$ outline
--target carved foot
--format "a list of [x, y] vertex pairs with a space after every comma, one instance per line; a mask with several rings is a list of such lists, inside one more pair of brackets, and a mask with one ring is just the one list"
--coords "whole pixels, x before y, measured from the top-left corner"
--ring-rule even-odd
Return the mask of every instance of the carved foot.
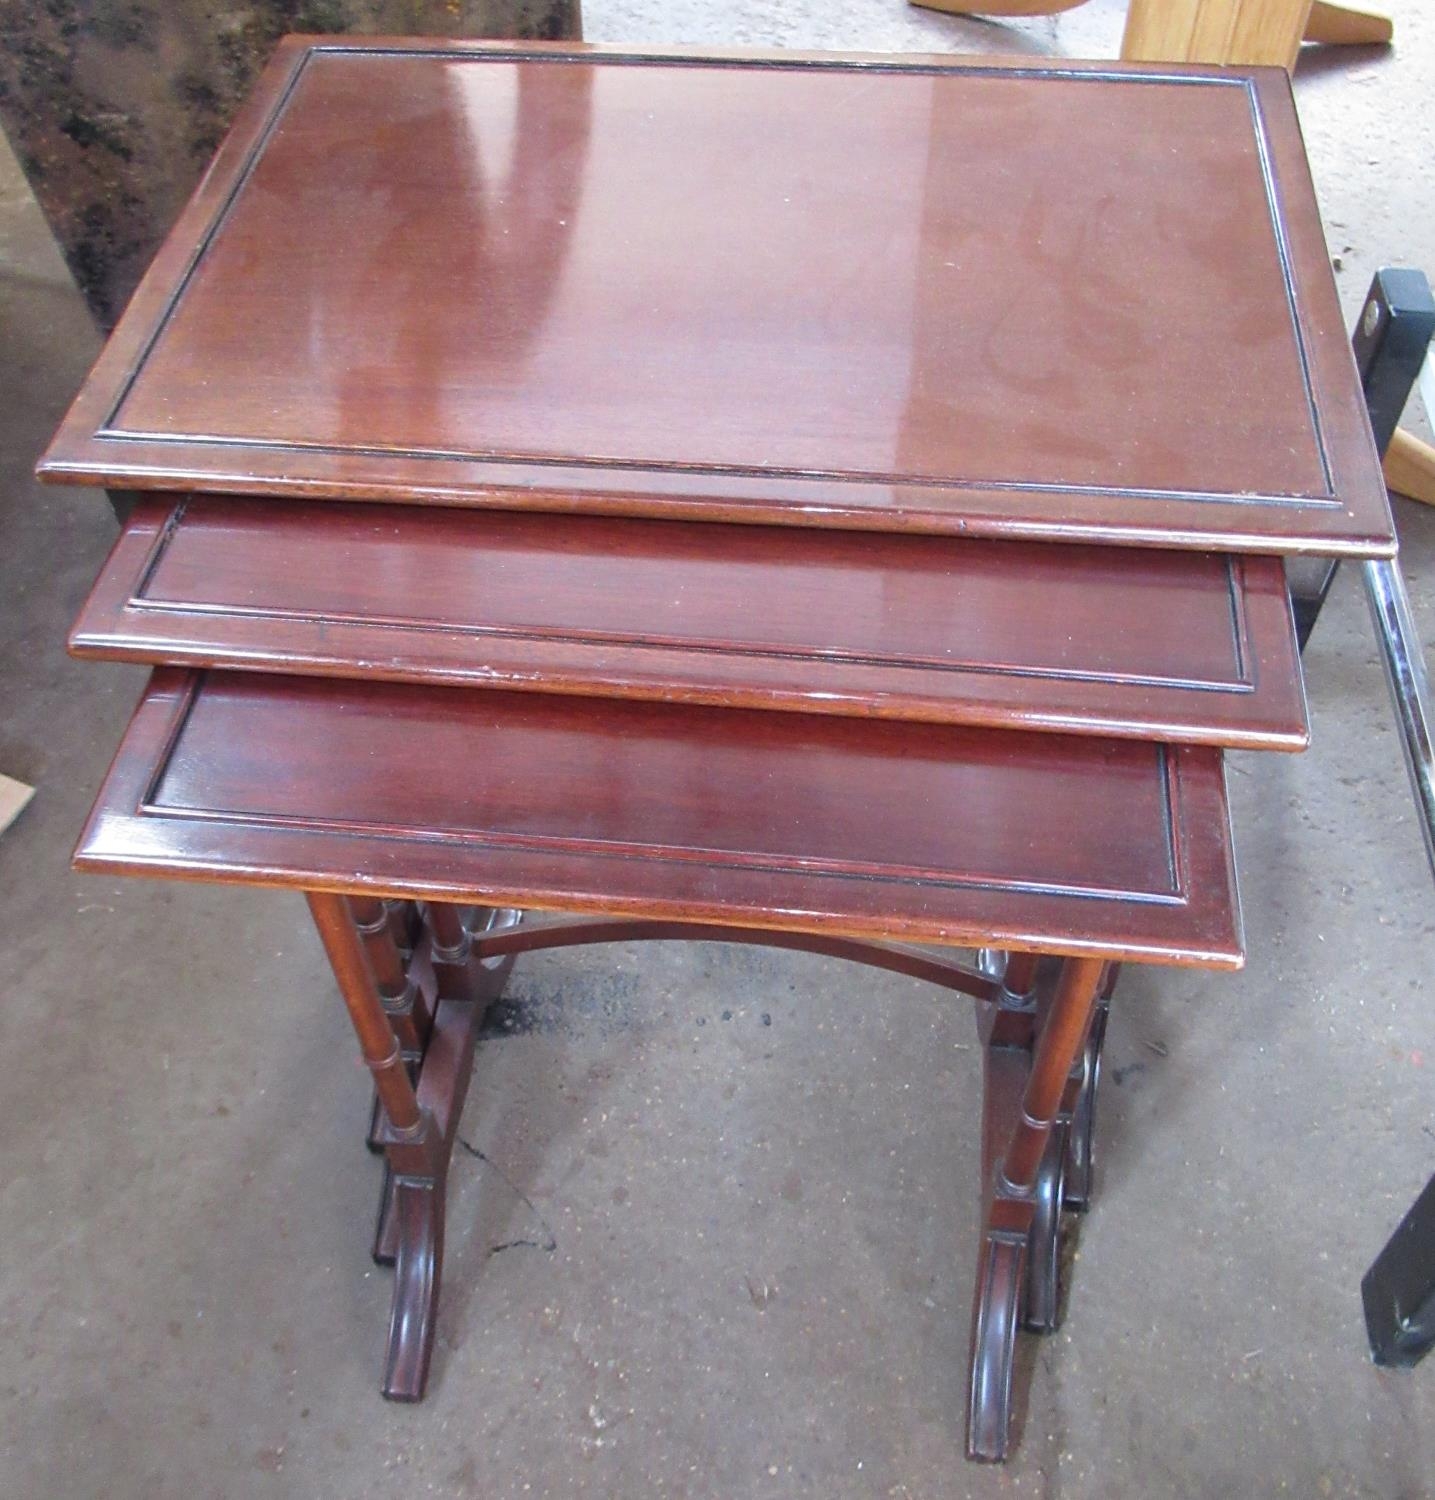
[[1022, 1326], [1033, 1332], [1045, 1334], [1055, 1332], [1060, 1324], [1059, 1283], [1062, 1207], [1067, 1156], [1066, 1127], [1058, 1125], [1053, 1131], [1040, 1167], [1035, 1186], [1034, 1216], [1029, 1238]]
[[396, 1178], [393, 1199], [393, 1214], [396, 1224], [397, 1248], [394, 1291], [382, 1391], [386, 1399], [415, 1402], [423, 1398], [432, 1354], [442, 1264], [444, 1183], [440, 1180]]
[[1008, 1454], [1013, 1364], [1026, 1251], [1024, 1237], [987, 1232], [983, 1240], [974, 1306], [967, 1432], [967, 1457], [984, 1462], [1001, 1462]]
[[1094, 1194], [1095, 1127], [1097, 1101], [1101, 1075], [1101, 1063], [1109, 1011], [1109, 1001], [1103, 1000], [1095, 1011], [1083, 1059], [1082, 1079], [1067, 1138], [1063, 1206], [1072, 1213], [1089, 1211]]

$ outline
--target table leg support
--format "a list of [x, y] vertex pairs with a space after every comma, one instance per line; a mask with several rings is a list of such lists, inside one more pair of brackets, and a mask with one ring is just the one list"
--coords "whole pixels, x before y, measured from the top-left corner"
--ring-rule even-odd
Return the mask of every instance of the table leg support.
[[1112, 965], [1107, 985], [1094, 1014], [1081, 1066], [1081, 1074], [1066, 1143], [1064, 1170], [1063, 1207], [1070, 1212], [1084, 1213], [1089, 1210], [1094, 1194], [1095, 1134], [1096, 1109], [1102, 1070], [1102, 1058], [1109, 1015], [1110, 995], [1118, 965]]
[[[1056, 1326], [1058, 1229], [1063, 1205], [1089, 1199], [1090, 1132], [1110, 972], [1099, 959], [1065, 959], [1049, 1002], [1038, 1001], [1038, 960], [1032, 955], [1012, 955], [994, 999], [980, 1001], [984, 1047], [983, 1166], [985, 1189], [982, 1240], [973, 1313], [967, 1449], [971, 1458], [998, 1462], [1008, 1453], [1015, 1338], [1021, 1324], [1046, 1331]], [[384, 1110], [379, 1135], [387, 1166], [375, 1255], [396, 1266], [383, 1392], [390, 1400], [417, 1401], [424, 1395], [434, 1339], [441, 1277], [447, 1171], [472, 1067], [476, 1030], [488, 1002], [500, 994], [514, 954], [486, 955], [474, 932], [512, 926], [519, 913], [480, 911], [468, 922], [450, 908], [430, 907], [405, 979], [438, 998], [416, 1085], [411, 1078], [366, 945], [375, 930], [374, 913], [362, 924], [344, 897], [311, 892], [309, 904]], [[1084, 1186], [1069, 1190], [1066, 1178], [1073, 1162], [1086, 1171]], [[1072, 1146], [1070, 1136], [1084, 1132], [1084, 1144]]]
[[309, 893], [309, 905], [384, 1109], [380, 1136], [396, 1191], [396, 1277], [383, 1391], [392, 1400], [418, 1400], [423, 1396], [432, 1352], [442, 1257], [443, 1202], [449, 1153], [472, 1053], [472, 1006], [441, 1001], [416, 1091], [365, 952], [364, 941], [346, 899], [327, 893]]
[[985, 1193], [983, 1230], [974, 1301], [967, 1434], [968, 1457], [999, 1462], [1008, 1452], [1015, 1340], [1030, 1293], [1028, 1262], [1037, 1229], [1043, 1233], [1041, 1283], [1049, 1292], [1048, 1318], [1054, 1318], [1056, 1237], [1065, 1151], [1063, 1114], [1073, 1108], [1081, 1067], [1106, 974], [1101, 960], [1067, 959], [1039, 1029], [1034, 994], [1019, 995], [1012, 987], [1009, 968], [1005, 1002], [990, 1008], [984, 1022], [983, 1162]]
[[[404, 965], [383, 910], [375, 903], [355, 909], [345, 897], [310, 892], [309, 905], [382, 1104], [374, 1136], [387, 1161], [374, 1251], [376, 1260], [395, 1265], [395, 1279], [382, 1391], [389, 1400], [418, 1401], [424, 1396], [432, 1354], [441, 1281], [447, 1172], [471, 1073], [477, 1028], [488, 1003], [501, 992], [514, 957], [483, 958], [456, 908], [431, 906], [408, 965]], [[416, 1007], [422, 1020], [416, 1082], [400, 1044], [399, 1026], [413, 1020]], [[507, 923], [515, 914], [478, 911], [472, 922], [484, 930]], [[410, 1001], [401, 1013], [385, 997], [401, 989]]]
[[326, 893], [308, 893], [308, 903], [359, 1041], [362, 1056], [373, 1076], [376, 1089], [387, 1117], [387, 1131], [403, 1139], [418, 1139], [424, 1129], [413, 1087], [403, 1061], [400, 1045], [368, 961], [359, 928], [346, 898]]
[[[425, 907], [424, 924], [410, 966], [422, 991], [435, 993], [445, 1025], [462, 1033], [456, 1038], [445, 1034], [444, 1046], [430, 1053], [426, 1050], [419, 1069], [420, 1102], [429, 1097], [424, 1080], [426, 1074], [435, 1116], [447, 1120], [451, 1114], [455, 1129], [467, 1089], [476, 1034], [489, 1003], [500, 995], [516, 958], [512, 954], [485, 959], [474, 942], [474, 935], [513, 923], [518, 914], [478, 907], [466, 923], [459, 907], [431, 902]], [[399, 1178], [391, 1168], [386, 1170], [371, 1254], [377, 1265], [398, 1265], [400, 1252]], [[455, 1066], [440, 1061], [449, 1053], [462, 1058]], [[452, 1132], [447, 1133], [444, 1162], [452, 1150]], [[431, 1035], [441, 1033], [436, 1019]]]
[[[407, 960], [412, 955], [396, 938], [395, 912], [407, 923], [406, 909], [412, 903], [391, 903], [375, 898], [349, 897], [347, 903], [376, 984], [411, 1076], [416, 1075], [432, 1022], [432, 994], [422, 988]], [[370, 1151], [381, 1153], [382, 1106], [376, 1094], [371, 1109], [367, 1140]]]
[[382, 1391], [387, 1400], [418, 1402], [424, 1396], [434, 1340], [442, 1264], [446, 1178], [394, 1177], [392, 1209], [396, 1245], [395, 1278]]
[[1070, 1123], [1060, 1119], [1054, 1127], [1040, 1165], [1033, 1191], [1033, 1218], [1028, 1234], [1026, 1271], [1021, 1326], [1028, 1331], [1043, 1334], [1055, 1332], [1060, 1325], [1060, 1284], [1061, 1216], [1064, 1206]]

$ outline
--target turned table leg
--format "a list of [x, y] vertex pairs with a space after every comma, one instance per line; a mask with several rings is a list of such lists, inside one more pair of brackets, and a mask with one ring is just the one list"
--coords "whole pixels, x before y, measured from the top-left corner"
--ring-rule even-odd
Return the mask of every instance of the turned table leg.
[[[1047, 1234], [1042, 1253], [1054, 1254], [1055, 1216], [1059, 1214], [1065, 1145], [1058, 1122], [1074, 1105], [1082, 1075], [1081, 1063], [1101, 995], [1106, 965], [1096, 959], [1066, 959], [1039, 1026], [1035, 963], [1022, 958], [1015, 971], [1009, 963], [1002, 996], [985, 1015], [983, 1134], [984, 1212], [973, 1315], [966, 1451], [974, 1459], [997, 1461], [1006, 1456], [1009, 1438], [1013, 1357], [1027, 1286], [1027, 1257], [1033, 1234], [1039, 1226]], [[1053, 1316], [1052, 1309], [1035, 1309], [1041, 1316]]]
[[[484, 960], [473, 939], [518, 915], [478, 907], [465, 919], [464, 908], [444, 903], [426, 903], [423, 912], [423, 923], [410, 966], [422, 989], [434, 992], [440, 1010], [449, 1005], [450, 1026], [461, 1025], [464, 1033], [459, 1045], [464, 1054], [460, 1062], [443, 1063], [441, 1053], [425, 1054], [419, 1076], [421, 1098], [425, 1097], [424, 1072], [428, 1073], [430, 1088], [439, 1074], [444, 1073], [443, 1090], [458, 1090], [457, 1101], [452, 1107], [454, 1128], [466, 1093], [475, 1034], [489, 1003], [500, 995], [515, 960], [515, 954]], [[380, 1265], [396, 1265], [401, 1280], [405, 1269], [400, 1261], [403, 1185], [390, 1166], [386, 1168], [371, 1257]], [[442, 1204], [431, 1210], [437, 1216], [438, 1236], [441, 1240]]]
[[[380, 904], [387, 919], [390, 931], [399, 950], [406, 959], [411, 952], [420, 926], [419, 905], [415, 901], [399, 899], [385, 899]], [[351, 898], [351, 904], [361, 899], [367, 904], [372, 898]]]
[[424, 995], [395, 935], [395, 924], [389, 904], [373, 898], [349, 898], [348, 904], [383, 1005], [408, 1062], [415, 1066], [422, 1054], [432, 1020], [428, 997]]
[[[412, 903], [395, 903], [367, 897], [350, 897], [347, 904], [358, 931], [383, 1004], [412, 1077], [416, 1075], [432, 1022], [431, 995], [424, 993], [407, 961], [411, 939], [408, 910]], [[377, 1093], [373, 1099], [366, 1140], [370, 1151], [381, 1153], [382, 1108]]]
[[[384, 1394], [392, 1399], [418, 1400], [423, 1394], [431, 1357], [440, 1281], [445, 1178], [453, 1124], [452, 1099], [443, 1119], [436, 1119], [423, 1075], [416, 1092], [366, 956], [364, 942], [347, 901], [338, 895], [309, 893], [310, 908], [384, 1110], [380, 1137], [398, 1193], [397, 1269], [385, 1367]], [[452, 1071], [450, 1038], [443, 1035], [445, 1018], [441, 1004], [428, 1053], [438, 1048]]]
[[[509, 924], [517, 914], [479, 908], [466, 923], [457, 907], [427, 904], [407, 965], [396, 944], [386, 904], [310, 892], [310, 909], [375, 1083], [379, 1104], [376, 1139], [387, 1160], [374, 1252], [376, 1260], [395, 1265], [395, 1280], [382, 1390], [389, 1399], [415, 1402], [423, 1397], [431, 1360], [441, 1279], [447, 1171], [471, 1073], [476, 1033], [486, 1005], [500, 994], [515, 957], [484, 957], [472, 936]], [[405, 1057], [400, 1032], [419, 1044], [415, 1081]]]
[[1083, 1213], [1089, 1210], [1094, 1195], [1095, 1131], [1096, 1109], [1102, 1072], [1102, 1061], [1111, 999], [1122, 967], [1118, 964], [1109, 964], [1080, 1065], [1080, 1074], [1067, 1137], [1064, 1176], [1063, 1206], [1067, 1211]]

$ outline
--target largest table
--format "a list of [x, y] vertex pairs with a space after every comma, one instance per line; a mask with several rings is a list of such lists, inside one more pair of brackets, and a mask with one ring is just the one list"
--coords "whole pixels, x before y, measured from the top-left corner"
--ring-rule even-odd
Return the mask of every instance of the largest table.
[[157, 664], [76, 856], [81, 867], [294, 886], [306, 890], [382, 1100], [371, 1135], [389, 1162], [375, 1253], [398, 1266], [385, 1392], [417, 1398], [427, 1377], [441, 1257], [443, 1180], [480, 1014], [520, 951], [623, 937], [707, 936], [801, 946], [898, 969], [976, 996], [985, 1036], [983, 1247], [975, 1299], [969, 1452], [990, 1459], [1007, 1452], [1014, 1332], [1055, 1327], [1060, 1213], [1087, 1205], [1104, 1005], [1122, 961], [1237, 965], [1243, 956], [1221, 765], [1225, 747], [1299, 749], [1307, 730], [1280, 553], [1389, 555], [1395, 543], [1283, 72], [774, 54], [727, 55], [290, 39], [280, 52], [79, 395], [41, 470], [141, 496], [76, 628], [75, 650]]

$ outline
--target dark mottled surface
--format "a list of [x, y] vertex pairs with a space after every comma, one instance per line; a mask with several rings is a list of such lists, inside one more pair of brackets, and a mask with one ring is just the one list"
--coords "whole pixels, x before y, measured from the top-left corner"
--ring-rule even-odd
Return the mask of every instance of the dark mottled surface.
[[383, 34], [562, 39], [581, 34], [580, 0], [254, 0], [0, 0], [0, 117], [92, 312], [103, 327], [113, 326], [158, 245], [174, 220], [279, 37], [289, 32]]

